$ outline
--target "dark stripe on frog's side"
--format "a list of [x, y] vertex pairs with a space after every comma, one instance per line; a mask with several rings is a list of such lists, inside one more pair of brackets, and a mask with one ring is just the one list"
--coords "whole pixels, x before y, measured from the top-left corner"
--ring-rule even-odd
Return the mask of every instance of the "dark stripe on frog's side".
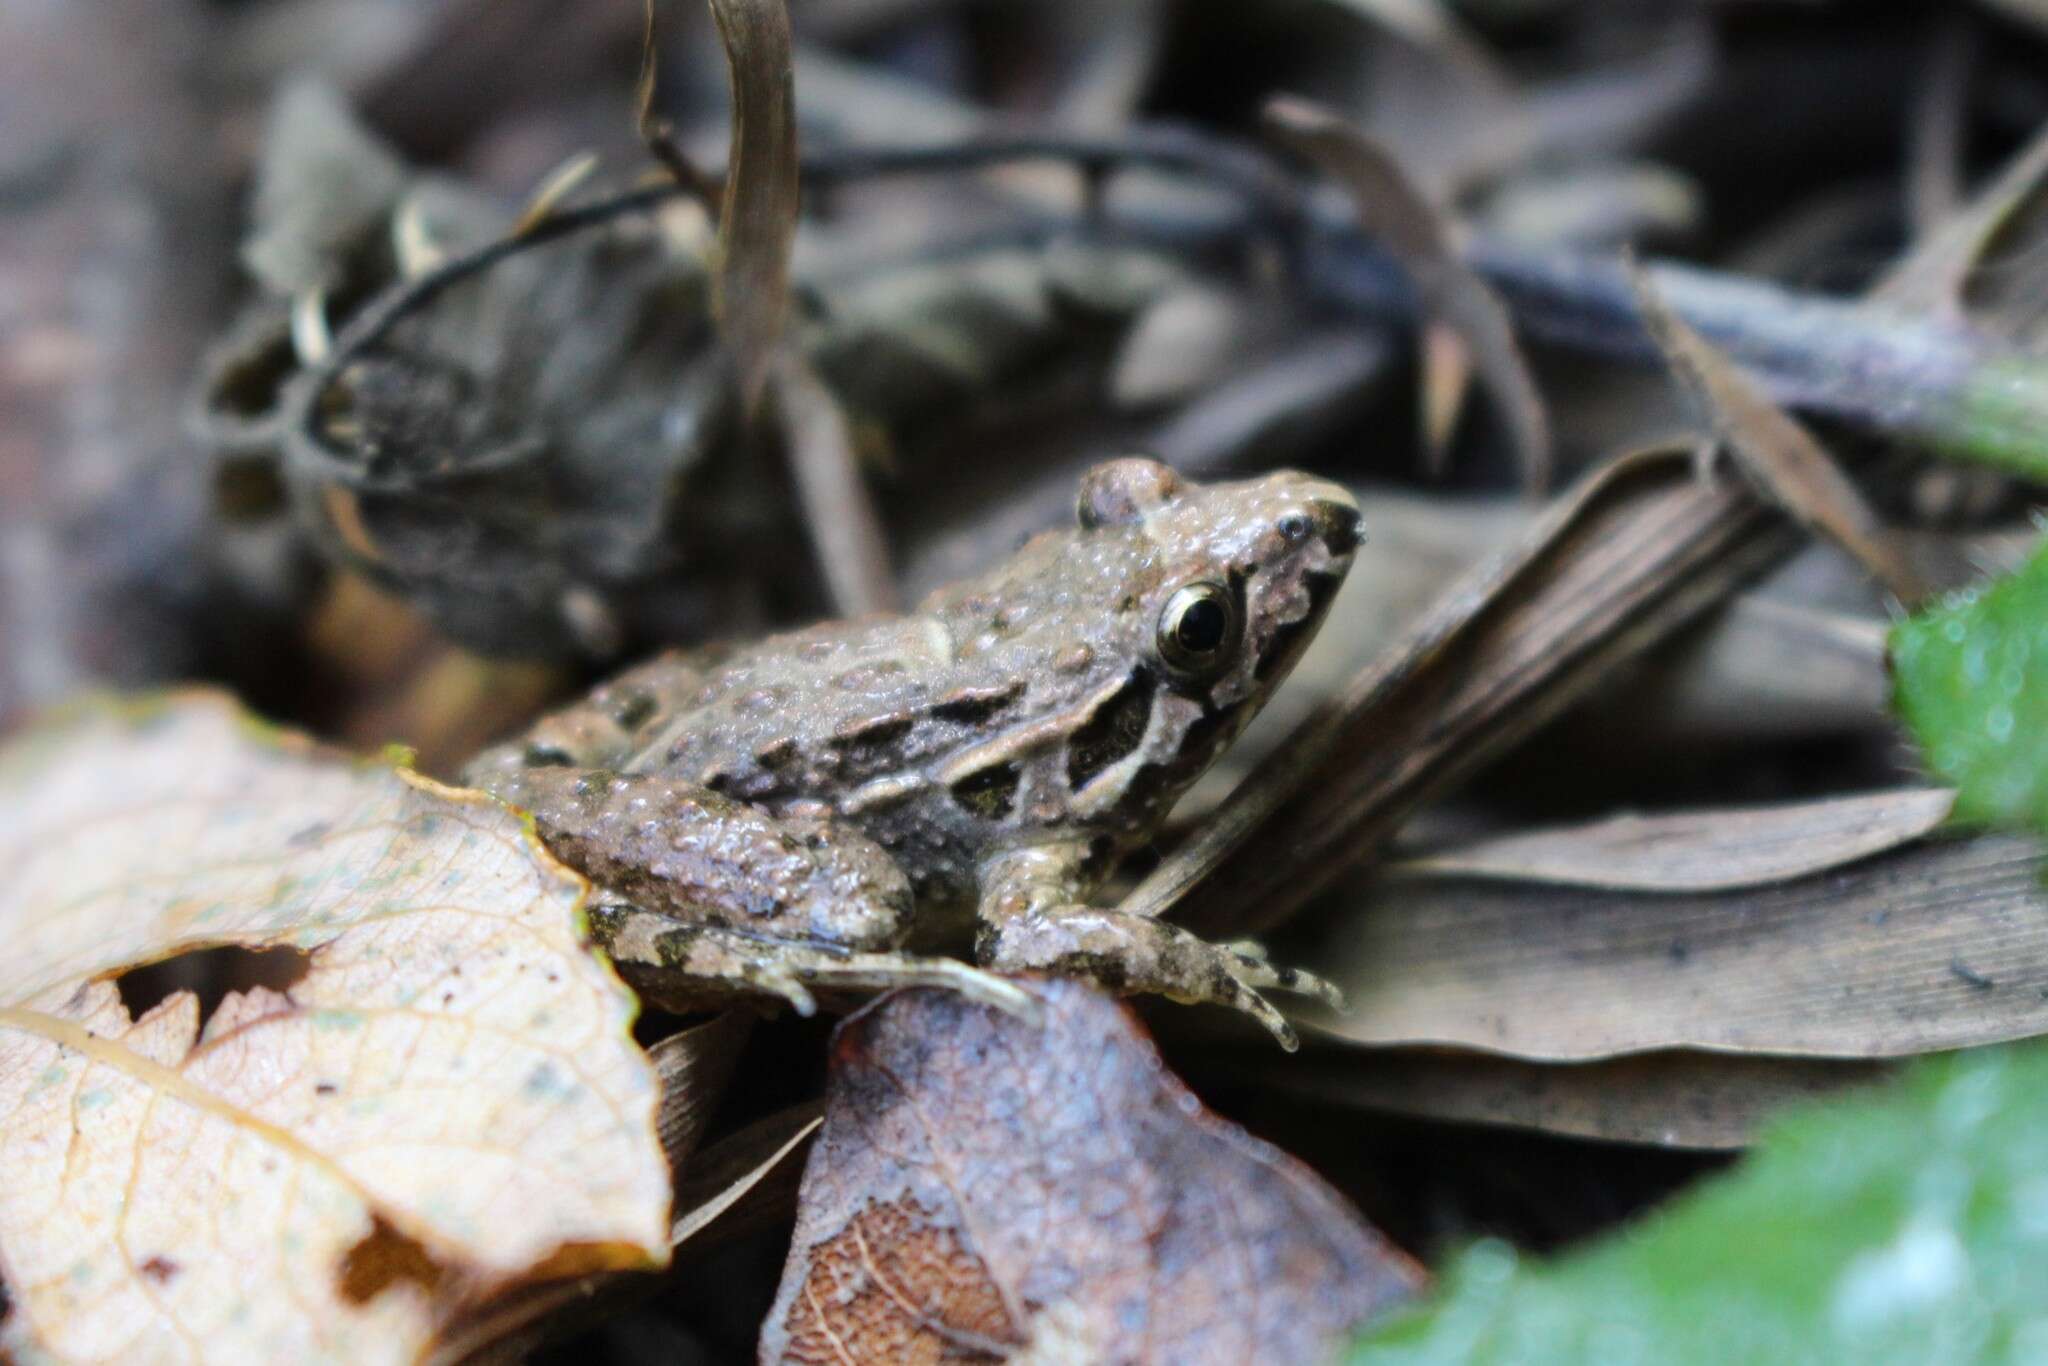
[[974, 772], [956, 781], [950, 789], [954, 799], [962, 808], [983, 819], [1000, 820], [1011, 814], [1022, 778], [1022, 770], [1016, 762], [1005, 762]]
[[1070, 789], [1078, 792], [1108, 767], [1136, 751], [1144, 738], [1152, 710], [1156, 683], [1150, 671], [1142, 666], [1134, 669], [1121, 688], [1099, 706], [1089, 720], [1075, 731], [1067, 743], [1067, 771]]
[[616, 725], [625, 733], [637, 732], [654, 720], [658, 707], [657, 699], [649, 692], [638, 688], [625, 687], [617, 690], [609, 700], [609, 714]]
[[985, 725], [1015, 706], [1025, 694], [1025, 685], [1021, 680], [999, 687], [963, 688], [930, 706], [929, 715], [933, 720], [968, 725]]

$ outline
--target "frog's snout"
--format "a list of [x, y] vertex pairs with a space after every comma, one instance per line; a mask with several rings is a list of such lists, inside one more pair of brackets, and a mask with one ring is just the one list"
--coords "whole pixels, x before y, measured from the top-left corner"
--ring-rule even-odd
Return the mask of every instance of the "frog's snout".
[[1325, 547], [1333, 571], [1341, 574], [1348, 566], [1350, 556], [1365, 539], [1362, 515], [1358, 504], [1348, 490], [1333, 482], [1300, 475], [1285, 476], [1287, 510], [1279, 519], [1280, 532], [1289, 544], [1299, 546], [1314, 538]]
[[1315, 531], [1334, 559], [1347, 559], [1365, 539], [1361, 510], [1348, 493], [1331, 485], [1336, 496], [1326, 496], [1320, 493], [1309, 501], [1310, 514], [1315, 526]]

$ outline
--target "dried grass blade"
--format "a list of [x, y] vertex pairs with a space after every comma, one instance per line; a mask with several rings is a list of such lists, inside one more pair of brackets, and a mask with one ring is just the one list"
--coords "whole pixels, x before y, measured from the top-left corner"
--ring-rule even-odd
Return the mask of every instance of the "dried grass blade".
[[714, 307], [748, 413], [754, 410], [766, 381], [788, 310], [791, 260], [797, 223], [799, 191], [791, 28], [783, 0], [708, 0], [727, 58], [732, 106], [731, 144], [719, 221], [720, 260], [714, 283]]
[[769, 382], [806, 526], [838, 614], [848, 617], [896, 609], [898, 599], [891, 571], [887, 540], [878, 510], [863, 479], [849, 418], [838, 399], [801, 356], [790, 350], [775, 365]]
[[1731, 453], [1768, 498], [1801, 522], [1840, 546], [1901, 601], [1911, 603], [1925, 595], [1920, 578], [1854, 484], [1805, 428], [1774, 404], [1761, 387], [1674, 312], [1639, 265], [1625, 262], [1646, 323], [1676, 376], [1704, 410], [1723, 447]]
[[[1385, 150], [1334, 113], [1305, 101], [1285, 97], [1267, 103], [1265, 125], [1282, 143], [1338, 180], [1352, 197], [1362, 232], [1382, 245], [1397, 259], [1412, 281], [1425, 318], [1445, 326], [1463, 340], [1471, 361], [1507, 422], [1526, 485], [1535, 491], [1546, 487], [1551, 473], [1552, 439], [1544, 403], [1515, 338], [1510, 316], [1497, 294], [1458, 255], [1449, 226]], [[1453, 376], [1425, 381], [1428, 407], [1441, 407], [1443, 390], [1455, 395], [1461, 388]], [[1441, 427], [1441, 414], [1431, 420]]]
[[1957, 322], [1963, 317], [1962, 301], [1966, 280], [1980, 265], [2000, 233], [2011, 224], [2048, 177], [2048, 128], [2043, 128], [1953, 220], [1937, 230], [1892, 268], [1870, 293], [1871, 300]]

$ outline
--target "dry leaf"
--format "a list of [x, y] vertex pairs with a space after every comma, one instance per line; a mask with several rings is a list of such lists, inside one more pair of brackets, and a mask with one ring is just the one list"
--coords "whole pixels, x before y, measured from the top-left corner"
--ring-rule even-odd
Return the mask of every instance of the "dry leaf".
[[781, 425], [792, 476], [808, 530], [837, 613], [849, 617], [896, 610], [898, 603], [890, 567], [887, 539], [876, 507], [862, 479], [851, 424], [844, 406], [801, 355], [791, 350], [772, 364], [768, 378], [770, 396]]
[[1421, 1274], [1305, 1168], [1212, 1115], [1169, 1073], [1121, 1006], [1070, 980], [1042, 984], [1048, 1014], [1042, 1029], [933, 990], [895, 994], [847, 1022], [837, 1034], [825, 1124], [805, 1172], [798, 1223], [777, 1301], [762, 1332], [762, 1362], [936, 1361], [962, 1355], [1053, 1361], [1280, 1363], [1326, 1361], [1349, 1329], [1415, 1291]]
[[1777, 806], [1616, 817], [1588, 825], [1513, 834], [1402, 862], [1388, 872], [1556, 883], [1601, 889], [1674, 892], [1724, 890], [1783, 882], [1856, 861], [1927, 835], [1942, 825], [1954, 806], [1955, 792], [1945, 789], [1915, 788]]
[[[0, 1261], [12, 1307], [0, 1345], [17, 1356], [129, 1361], [204, 1352], [220, 1360], [412, 1360], [454, 1309], [528, 1277], [665, 1260], [668, 1173], [654, 1134], [655, 1080], [628, 1033], [633, 1000], [580, 942], [581, 882], [542, 852], [511, 812], [486, 799], [260, 730], [223, 698], [194, 694], [125, 710], [93, 708], [0, 749], [0, 943], [0, 1166]], [[125, 969], [214, 945], [296, 950], [305, 971], [285, 989], [230, 994], [202, 1027], [197, 998], [181, 991], [132, 1021], [114, 979]]]
[[[1464, 343], [1449, 374], [1425, 378], [1426, 405], [1433, 428], [1447, 427], [1442, 410], [1462, 388], [1463, 367], [1469, 364], [1483, 379], [1508, 424], [1526, 485], [1539, 490], [1548, 483], [1552, 456], [1550, 427], [1541, 395], [1516, 342], [1510, 317], [1494, 290], [1461, 259], [1439, 215], [1387, 152], [1333, 113], [1298, 99], [1270, 101], [1265, 110], [1266, 125], [1283, 143], [1336, 178], [1352, 196], [1363, 233], [1394, 255], [1414, 285], [1423, 317], [1448, 330]], [[1424, 352], [1441, 369], [1447, 362], [1447, 349], [1440, 338]]]
[[1884, 1076], [1888, 1065], [1859, 1061], [1671, 1051], [1592, 1062], [1560, 1064], [1435, 1049], [1347, 1049], [1321, 1046], [1275, 1070], [1269, 1060], [1226, 1064], [1225, 1074], [1287, 1094], [1329, 1104], [1463, 1123], [1487, 1124], [1632, 1144], [1710, 1150], [1745, 1147], [1777, 1110]]
[[1275, 924], [1367, 856], [1422, 802], [1550, 719], [1620, 664], [1638, 656], [1790, 547], [1794, 532], [1740, 487], [1702, 484], [1691, 477], [1688, 451], [1663, 448], [1620, 458], [1597, 471], [1532, 527], [1521, 542], [1457, 580], [1430, 611], [1267, 757], [1208, 823], [1148, 876], [1122, 904], [1125, 911], [1153, 916], [1173, 907], [1175, 918], [1215, 934]]
[[822, 1102], [805, 1102], [770, 1115], [710, 1146], [692, 1166], [687, 1180], [679, 1182], [670, 1241], [679, 1249], [688, 1244], [693, 1255], [740, 1233], [780, 1224], [786, 1227], [795, 1214], [802, 1164], [795, 1160], [822, 1123]]
[[732, 130], [719, 229], [720, 263], [715, 277], [714, 306], [726, 347], [732, 355], [746, 408], [751, 412], [765, 382], [788, 312], [790, 264], [797, 224], [799, 192], [791, 33], [784, 0], [709, 0], [726, 56], [732, 103]]
[[[2048, 177], [2048, 130], [2043, 131], [2008, 162], [1991, 184], [1975, 195], [1954, 219], [1938, 228], [1897, 263], [1871, 292], [1870, 298], [1886, 305], [1927, 312], [1945, 321], [1963, 321], [1965, 285], [1990, 257], [2000, 237], [2027, 223], [2028, 214], [2036, 214], [2044, 177]], [[1997, 319], [1995, 306], [1991, 316], [1970, 319], [1998, 336], [2010, 337], [2017, 329]]]
[[1781, 885], [1723, 893], [1661, 894], [1442, 878], [1400, 878], [1373, 885], [1313, 946], [1288, 945], [1289, 959], [1329, 978], [1345, 990], [1351, 1011], [1321, 1019], [1313, 1032], [1362, 1043], [1454, 1045], [1537, 1059], [1569, 1061], [1676, 1047], [1830, 1057], [1894, 1057], [2048, 1034], [2048, 891], [2040, 882], [2040, 845], [2022, 837], [1928, 840]]
[[1668, 305], [1647, 274], [1631, 259], [1624, 261], [1646, 325], [1676, 375], [1704, 409], [1721, 444], [1775, 504], [1846, 551], [1902, 602], [1912, 603], [1925, 595], [1924, 584], [1858, 489], [1808, 431], [1773, 402], [1764, 389], [1684, 321]]
[[657, 1118], [657, 1128], [665, 1155], [678, 1184], [731, 1080], [732, 1072], [753, 1028], [754, 1014], [734, 1008], [662, 1039], [649, 1050], [649, 1059], [660, 1081], [662, 1098]]

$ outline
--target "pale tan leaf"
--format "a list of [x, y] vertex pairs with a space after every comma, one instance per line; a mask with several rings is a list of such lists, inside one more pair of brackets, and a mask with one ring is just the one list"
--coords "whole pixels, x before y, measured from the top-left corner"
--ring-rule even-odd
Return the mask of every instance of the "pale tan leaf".
[[750, 412], [765, 382], [788, 312], [790, 265], [797, 224], [799, 192], [791, 33], [784, 0], [708, 0], [726, 55], [732, 107], [730, 148], [719, 225], [720, 260], [714, 283], [714, 307], [725, 344], [732, 356], [744, 403]]
[[1948, 818], [1956, 795], [1948, 789], [1915, 788], [1777, 806], [1614, 817], [1594, 824], [1508, 835], [1392, 865], [1389, 873], [1474, 877], [1638, 891], [1708, 891], [1760, 886], [1813, 874], [1888, 850], [1933, 832]]
[[1471, 385], [1473, 365], [1470, 349], [1454, 329], [1434, 319], [1423, 326], [1420, 345], [1421, 426], [1429, 472], [1439, 477], [1447, 470], [1451, 442]]
[[1265, 109], [1266, 126], [1285, 145], [1338, 180], [1351, 196], [1363, 233], [1384, 247], [1410, 276], [1424, 318], [1449, 328], [1466, 343], [1471, 362], [1506, 421], [1526, 485], [1537, 490], [1549, 483], [1553, 444], [1545, 405], [1515, 338], [1510, 316], [1493, 289], [1462, 260], [1440, 215], [1384, 149], [1332, 112], [1298, 99], [1275, 99]]
[[1338, 983], [1352, 1004], [1348, 1015], [1321, 1017], [1317, 1030], [1359, 1043], [1453, 1045], [1536, 1059], [1584, 1059], [1671, 1048], [1835, 1057], [1893, 1057], [2048, 1034], [2048, 890], [2041, 885], [2039, 844], [2019, 837], [1928, 840], [1791, 882], [1735, 892], [1659, 894], [1450, 878], [1384, 880], [1364, 890], [1346, 918], [1308, 946], [1288, 945], [1289, 959]]
[[[217, 1360], [413, 1360], [455, 1309], [523, 1278], [664, 1261], [669, 1177], [654, 1133], [655, 1079], [628, 1032], [633, 1000], [581, 943], [581, 882], [542, 852], [513, 813], [485, 798], [262, 730], [224, 698], [190, 695], [126, 709], [92, 708], [0, 749], [0, 943], [0, 1227], [0, 1266], [12, 1304], [0, 1344], [19, 1357], [136, 1361], [203, 1353]], [[132, 1021], [113, 979], [127, 968], [215, 945], [297, 950], [305, 972], [287, 987], [230, 994], [203, 1027], [195, 998], [181, 991]]]
[[1645, 321], [1674, 373], [1704, 410], [1721, 443], [1769, 498], [1805, 525], [1839, 545], [1903, 602], [1912, 603], [1925, 595], [1921, 579], [1860, 492], [1810, 433], [1770, 399], [1761, 386], [1679, 317], [1664, 300], [1647, 274], [1631, 259], [1625, 263]]

